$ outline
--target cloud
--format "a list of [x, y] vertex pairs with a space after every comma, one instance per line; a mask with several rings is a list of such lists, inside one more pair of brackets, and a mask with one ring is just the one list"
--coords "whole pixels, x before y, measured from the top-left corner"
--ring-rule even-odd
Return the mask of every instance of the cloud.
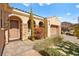
[[44, 3], [39, 3], [39, 6], [44, 6]]
[[61, 19], [64, 17], [57, 17]]
[[79, 8], [79, 5], [76, 5], [76, 8]]
[[68, 13], [65, 14], [68, 15], [68, 16], [72, 14], [68, 12]]
[[77, 23], [78, 22], [76, 18], [68, 19], [70, 18], [64, 17], [58, 16], [60, 17], [58, 17], [61, 22], [66, 22]]
[[51, 5], [53, 3], [39, 3], [39, 6]]
[[30, 7], [30, 3], [23, 3], [23, 5], [28, 7], [29, 5]]
[[62, 22], [63, 22], [67, 19], [66, 18], [59, 16], [58, 19]]
[[53, 3], [46, 3], [47, 5], [51, 5]]
[[[53, 3], [39, 3], [38, 2], [39, 6], [51, 5]], [[31, 5], [30, 3], [23, 3], [23, 5], [27, 7]], [[33, 4], [32, 3], [32, 5], [33, 5]]]
[[66, 19], [60, 16], [57, 18], [61, 20]]

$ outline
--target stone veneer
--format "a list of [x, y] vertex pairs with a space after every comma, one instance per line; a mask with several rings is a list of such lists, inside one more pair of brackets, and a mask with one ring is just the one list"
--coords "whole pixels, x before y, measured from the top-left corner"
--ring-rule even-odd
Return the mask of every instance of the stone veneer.
[[22, 40], [27, 40], [28, 38], [28, 24], [23, 24], [22, 29], [23, 29], [22, 34]]

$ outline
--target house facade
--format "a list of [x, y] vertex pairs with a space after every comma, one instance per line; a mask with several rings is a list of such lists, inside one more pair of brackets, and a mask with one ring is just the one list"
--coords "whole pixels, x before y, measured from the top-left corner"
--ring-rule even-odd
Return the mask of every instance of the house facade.
[[[61, 23], [58, 19], [57, 17], [51, 17], [45, 18], [34, 14], [33, 15], [31, 11], [31, 13], [20, 10], [19, 9], [10, 7], [8, 4], [5, 3], [1, 4], [0, 5], [0, 37], [3, 37], [1, 38], [0, 38], [0, 44], [2, 44], [3, 43], [4, 46], [4, 43], [6, 44], [10, 42], [10, 41], [19, 40], [24, 40], [22, 41], [28, 40], [28, 39], [30, 36], [35, 39], [33, 36], [38, 34], [35, 34], [35, 29], [37, 29], [39, 27], [41, 30], [38, 31], [39, 34], [39, 31], [43, 33], [42, 35], [43, 37], [41, 38], [51, 37], [56, 35], [60, 35], [61, 33]], [[1, 43], [2, 40], [3, 42]], [[4, 33], [1, 33], [2, 32]]]

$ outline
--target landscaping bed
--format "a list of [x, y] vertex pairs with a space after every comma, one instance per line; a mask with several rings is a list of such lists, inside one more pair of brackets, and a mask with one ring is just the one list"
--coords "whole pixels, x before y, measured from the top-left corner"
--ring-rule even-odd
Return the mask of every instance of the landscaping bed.
[[44, 56], [64, 56], [64, 54], [63, 54], [56, 48], [48, 48], [46, 49], [38, 52], [40, 53]]
[[[67, 41], [62, 41], [62, 39], [58, 38], [55, 38], [51, 39], [47, 39], [40, 42], [35, 45], [34, 49], [38, 51], [41, 55], [46, 56], [73, 56], [71, 55], [75, 56], [79, 56], [79, 44], [76, 43], [75, 45], [74, 43]], [[59, 40], [60, 40], [60, 41], [59, 42]]]
[[57, 48], [47, 48], [43, 50], [39, 51], [39, 53], [40, 53], [44, 56], [72, 56], [70, 55], [75, 56], [79, 56], [79, 46], [75, 44], [74, 44], [71, 42], [67, 42], [69, 41], [65, 42], [61, 42], [63, 43], [57, 45]]
[[[44, 56], [50, 56], [55, 55], [53, 56], [58, 55], [62, 55], [57, 49], [53, 49], [50, 47], [53, 47], [58, 44], [62, 41], [62, 38], [60, 37], [56, 37], [54, 38], [48, 38], [38, 42], [38, 43], [35, 44], [34, 49], [36, 50]], [[53, 54], [54, 52], [55, 54]], [[53, 52], [53, 53], [52, 54], [52, 52]], [[56, 53], [57, 53], [58, 54], [56, 54]]]

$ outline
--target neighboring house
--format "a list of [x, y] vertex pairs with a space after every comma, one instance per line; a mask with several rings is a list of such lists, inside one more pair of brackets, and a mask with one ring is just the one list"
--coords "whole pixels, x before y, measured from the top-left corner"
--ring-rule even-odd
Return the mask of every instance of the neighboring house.
[[[56, 36], [61, 34], [61, 28], [60, 30], [61, 26], [61, 23], [58, 19], [57, 17], [53, 17], [45, 18], [31, 13], [31, 14], [27, 12], [14, 8], [10, 7], [8, 4], [4, 3], [2, 4], [0, 4], [0, 45], [3, 44], [2, 47], [4, 44], [5, 43], [6, 44], [10, 42], [10, 41], [19, 40], [24, 40], [22, 41], [27, 40], [28, 40], [28, 37], [31, 36], [31, 28], [29, 27], [33, 24], [31, 22], [35, 23], [34, 24], [34, 27], [36, 27], [36, 26], [42, 29], [42, 28], [45, 30], [42, 31], [44, 35], [44, 38], [48, 37], [52, 37], [56, 35]], [[31, 17], [32, 19], [34, 21], [31, 21]], [[34, 31], [33, 27], [32, 30]], [[33, 19], [32, 17], [33, 15]], [[33, 35], [33, 32], [32, 33]]]

